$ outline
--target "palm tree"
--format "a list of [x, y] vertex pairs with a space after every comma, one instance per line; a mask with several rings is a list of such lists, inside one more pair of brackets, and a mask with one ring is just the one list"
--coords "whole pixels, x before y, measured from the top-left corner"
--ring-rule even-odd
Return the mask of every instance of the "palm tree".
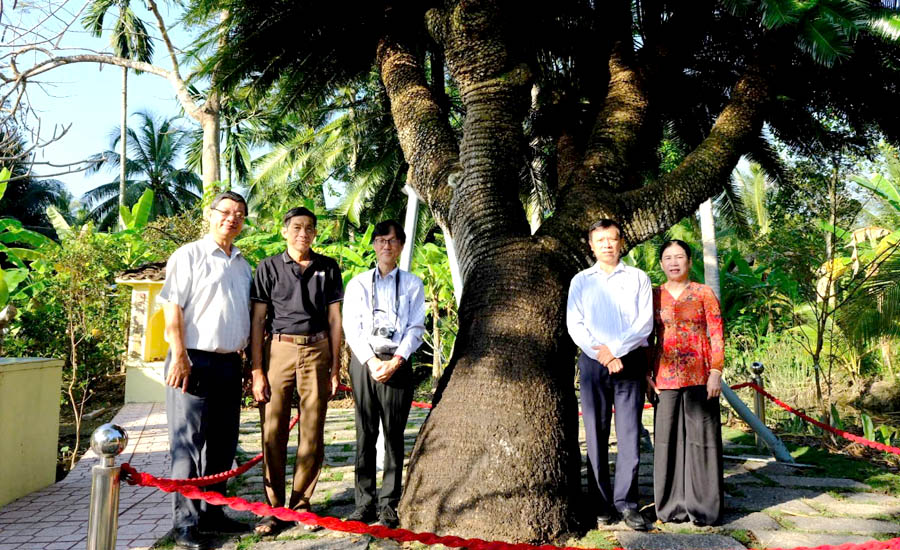
[[[114, 54], [119, 57], [147, 62], [152, 62], [153, 47], [145, 23], [131, 10], [128, 0], [94, 0], [88, 8], [88, 12], [82, 21], [84, 26], [96, 37], [101, 37], [103, 30], [103, 21], [108, 10], [114, 6], [118, 7], [118, 16], [110, 38]], [[120, 146], [121, 154], [126, 156], [127, 146], [127, 83], [128, 67], [122, 66], [122, 90]], [[122, 165], [120, 174], [119, 203], [120, 208], [125, 205], [126, 192], [124, 187], [127, 176], [125, 165]], [[120, 218], [119, 225], [124, 229], [124, 221]]]
[[[175, 167], [186, 147], [190, 134], [174, 125], [174, 118], [159, 119], [147, 112], [138, 112], [141, 122], [137, 130], [128, 127], [129, 147], [132, 157], [125, 160], [125, 204], [134, 204], [146, 189], [153, 189], [156, 199], [151, 216], [172, 215], [181, 212], [198, 201], [202, 192], [202, 183], [199, 176], [187, 169]], [[96, 220], [101, 228], [111, 228], [116, 222], [118, 213], [120, 177], [112, 182], [98, 186], [84, 194], [83, 200], [91, 209], [91, 217]], [[119, 140], [118, 129], [113, 131], [110, 149], [90, 158], [94, 163], [86, 174], [98, 173], [101, 169], [114, 169], [120, 166], [121, 157], [115, 150]]]

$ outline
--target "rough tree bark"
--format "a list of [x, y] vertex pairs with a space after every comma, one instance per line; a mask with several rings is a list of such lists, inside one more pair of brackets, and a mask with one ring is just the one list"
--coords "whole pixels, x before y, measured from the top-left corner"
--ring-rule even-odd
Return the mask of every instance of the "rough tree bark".
[[[759, 111], [769, 95], [763, 71], [753, 66], [736, 84], [731, 97], [705, 141], [675, 170], [652, 185], [636, 188], [630, 168], [641, 153], [650, 120], [646, 81], [634, 58], [630, 36], [618, 42], [609, 59], [610, 80], [606, 100], [576, 165], [571, 159], [563, 169], [571, 173], [561, 192], [555, 213], [532, 235], [518, 196], [519, 151], [523, 140], [521, 120], [527, 108], [532, 81], [530, 69], [507, 50], [496, 3], [471, 0], [428, 10], [425, 21], [434, 40], [443, 47], [448, 70], [458, 88], [466, 113], [461, 142], [457, 142], [425, 77], [423, 63], [399, 27], [381, 39], [376, 56], [401, 144], [410, 167], [408, 182], [430, 207], [437, 221], [456, 243], [465, 287], [459, 311], [460, 328], [454, 353], [438, 387], [433, 411], [418, 435], [399, 512], [404, 528], [517, 541], [552, 541], [574, 529], [581, 490], [576, 398], [572, 386], [575, 350], [565, 331], [564, 312], [569, 280], [589, 262], [584, 232], [599, 217], [617, 218], [624, 226], [627, 243], [636, 244], [668, 228], [716, 192], [733, 168], [747, 139], [760, 131]], [[618, 16], [630, 18], [628, 3], [621, 1]]]

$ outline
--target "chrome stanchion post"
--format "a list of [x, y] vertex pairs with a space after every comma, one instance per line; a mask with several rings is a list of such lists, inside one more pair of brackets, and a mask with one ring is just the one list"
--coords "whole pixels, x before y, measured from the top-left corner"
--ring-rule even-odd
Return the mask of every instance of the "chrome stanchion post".
[[87, 543], [86, 550], [114, 550], [116, 545], [119, 498], [120, 467], [115, 464], [115, 457], [125, 449], [127, 442], [127, 434], [123, 428], [114, 424], [108, 423], [97, 428], [93, 433], [91, 439], [91, 448], [100, 459], [101, 463], [92, 468], [92, 482]]
[[[765, 400], [762, 394], [758, 392], [755, 392], [754, 409], [755, 414], [765, 426], [766, 421]], [[764, 370], [764, 365], [760, 362], [753, 362], [750, 367], [753, 374], [752, 379], [755, 384], [761, 388], [764, 388], [762, 374]], [[755, 439], [758, 448], [764, 448], [764, 443], [759, 434], [756, 434]]]

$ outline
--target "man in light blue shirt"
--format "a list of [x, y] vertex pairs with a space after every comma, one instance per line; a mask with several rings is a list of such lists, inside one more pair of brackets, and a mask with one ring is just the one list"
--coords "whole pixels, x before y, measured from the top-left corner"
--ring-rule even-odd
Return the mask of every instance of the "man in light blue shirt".
[[[598, 500], [598, 522], [609, 525], [620, 514], [628, 526], [636, 530], [646, 530], [650, 526], [638, 510], [638, 485], [639, 445], [644, 397], [645, 376], [648, 366], [646, 351], [653, 324], [652, 286], [649, 277], [639, 269], [623, 264], [620, 259], [623, 248], [621, 228], [614, 220], [602, 219], [592, 225], [588, 232], [589, 243], [597, 261], [595, 265], [577, 274], [570, 284], [567, 306], [567, 326], [570, 336], [582, 352], [579, 359], [580, 391], [588, 451], [589, 469], [589, 494]], [[614, 489], [610, 483], [608, 464], [608, 445], [613, 403], [615, 407], [617, 451]]]
[[375, 225], [373, 242], [377, 260], [376, 268], [357, 275], [347, 285], [344, 298], [343, 323], [345, 337], [351, 350], [350, 374], [356, 410], [357, 452], [355, 466], [355, 509], [347, 520], [368, 522], [375, 519], [376, 452], [379, 424], [384, 425], [385, 453], [382, 487], [378, 496], [377, 517], [387, 527], [396, 527], [399, 521], [396, 510], [400, 498], [404, 452], [404, 433], [413, 397], [411, 356], [422, 343], [425, 316], [424, 285], [418, 277], [397, 267], [397, 262], [406, 240], [405, 232], [397, 221], [388, 220]]

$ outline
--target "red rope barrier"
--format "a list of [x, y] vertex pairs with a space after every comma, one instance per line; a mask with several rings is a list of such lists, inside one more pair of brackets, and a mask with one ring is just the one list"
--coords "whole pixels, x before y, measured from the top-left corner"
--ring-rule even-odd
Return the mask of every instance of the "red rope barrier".
[[774, 403], [778, 405], [787, 411], [811, 423], [824, 430], [856, 443], [885, 452], [900, 455], [900, 448], [869, 440], [862, 437], [833, 427], [811, 417], [802, 412], [798, 411], [776, 398], [754, 383], [750, 382], [746, 382], [731, 387], [736, 390], [746, 387], [750, 387]]
[[[274, 516], [284, 521], [295, 521], [310, 525], [317, 525], [330, 530], [372, 536], [383, 539], [391, 539], [401, 542], [418, 542], [428, 545], [439, 544], [455, 548], [466, 548], [470, 550], [586, 550], [573, 547], [562, 547], [554, 545], [534, 545], [526, 543], [512, 543], [501, 541], [487, 541], [475, 538], [465, 539], [455, 536], [442, 536], [427, 532], [418, 532], [397, 528], [390, 528], [380, 525], [368, 525], [361, 522], [341, 520], [337, 518], [317, 515], [310, 512], [299, 512], [283, 507], [275, 508], [261, 502], [251, 502], [239, 497], [226, 497], [217, 492], [201, 491], [197, 486], [180, 483], [175, 480], [158, 479], [149, 474], [138, 472], [126, 463], [121, 466], [124, 479], [130, 484], [155, 487], [166, 492], [177, 492], [191, 499], [200, 499], [215, 505], [226, 505], [237, 511], [248, 511], [259, 516]], [[824, 545], [815, 548], [801, 547], [790, 550], [900, 550], [900, 537], [886, 541], [875, 540], [859, 544], [848, 543], [836, 546]], [[771, 549], [767, 550], [786, 550], [781, 548]]]
[[[403, 542], [418, 542], [428, 545], [441, 544], [449, 547], [476, 550], [580, 550], [572, 547], [561, 547], [553, 545], [533, 545], [525, 543], [510, 543], [502, 541], [487, 541], [475, 538], [469, 539], [453, 536], [440, 536], [433, 533], [394, 529], [379, 525], [370, 526], [362, 522], [344, 521], [333, 517], [319, 516], [310, 512], [299, 512], [283, 507], [275, 508], [261, 502], [251, 502], [239, 497], [226, 497], [217, 492], [201, 491], [199, 487], [215, 484], [244, 473], [262, 460], [262, 452], [252, 459], [235, 469], [215, 475], [190, 479], [173, 479], [159, 478], [136, 470], [127, 463], [121, 466], [123, 474], [122, 479], [133, 485], [155, 487], [166, 492], [178, 492], [190, 499], [201, 499], [215, 505], [226, 505], [238, 511], [248, 511], [259, 516], [275, 516], [284, 521], [297, 521], [309, 525], [317, 525], [331, 530], [366, 535]], [[878, 449], [900, 455], [900, 449], [871, 441], [820, 422], [782, 402], [754, 383], [749, 382], [732, 386], [734, 390], [750, 387], [786, 410], [821, 428], [852, 441]], [[884, 541], [875, 540], [859, 544], [848, 543], [836, 546], [800, 547], [789, 550], [900, 550], [900, 537]], [[430, 403], [413, 402], [413, 406], [421, 408], [432, 408]], [[293, 419], [290, 427], [293, 428], [299, 419], [299, 415]], [[352, 391], [349, 387], [342, 385], [337, 390]], [[787, 550], [780, 548], [771, 548], [767, 550]]]

